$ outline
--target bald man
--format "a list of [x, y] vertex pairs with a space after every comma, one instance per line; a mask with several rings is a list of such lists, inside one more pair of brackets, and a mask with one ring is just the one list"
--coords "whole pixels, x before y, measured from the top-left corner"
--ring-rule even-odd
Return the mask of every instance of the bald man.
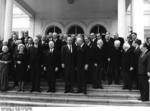
[[124, 50], [122, 55], [121, 62], [121, 69], [122, 73], [123, 81], [124, 86], [123, 89], [127, 89], [131, 90], [132, 88], [131, 83], [132, 75], [131, 74], [134, 69], [134, 63], [133, 59], [134, 61], [134, 56], [133, 51], [129, 43], [125, 42], [123, 46], [123, 50]]
[[44, 70], [46, 70], [47, 78], [48, 85], [48, 89], [47, 92], [55, 92], [56, 90], [55, 86], [56, 82], [56, 73], [58, 70], [58, 54], [54, 47], [54, 42], [52, 41], [49, 42], [49, 47], [47, 51], [44, 52], [44, 59], [43, 57], [44, 61]]
[[34, 45], [28, 48], [28, 52], [27, 50], [28, 56], [27, 54], [28, 58], [28, 67], [31, 71], [31, 77], [32, 87], [31, 92], [35, 91], [40, 92], [40, 83], [41, 69], [40, 71], [41, 65], [41, 53], [42, 55], [41, 51], [41, 47], [39, 45], [39, 39], [35, 37], [34, 40]]
[[114, 43], [114, 49], [112, 53], [113, 53], [112, 60], [112, 62], [113, 66], [112, 64], [113, 68], [112, 67], [113, 74], [113, 80], [115, 83], [116, 84], [120, 84], [120, 73], [121, 61], [122, 51], [120, 47], [121, 43], [120, 40], [115, 40]]
[[94, 68], [93, 72], [94, 70], [92, 77], [92, 84], [93, 88], [97, 89], [98, 88], [103, 89], [102, 84], [102, 79], [103, 71], [104, 57], [104, 51], [103, 46], [104, 44], [102, 39], [100, 39], [97, 41], [97, 45], [91, 49], [93, 49], [93, 57], [92, 61], [93, 61]]

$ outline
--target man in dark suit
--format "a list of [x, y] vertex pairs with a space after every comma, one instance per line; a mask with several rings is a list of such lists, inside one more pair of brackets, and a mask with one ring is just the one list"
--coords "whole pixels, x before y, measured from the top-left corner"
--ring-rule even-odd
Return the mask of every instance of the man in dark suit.
[[75, 74], [74, 76], [75, 72], [75, 46], [72, 44], [73, 40], [71, 37], [67, 37], [67, 45], [64, 45], [62, 48], [61, 52], [62, 64], [62, 68], [64, 68], [65, 72], [65, 93], [72, 92], [73, 92], [74, 80]]
[[87, 53], [88, 57], [87, 55], [88, 70], [86, 71], [87, 77], [87, 81], [88, 83], [92, 83], [93, 67], [94, 69], [93, 59], [92, 61], [93, 52], [92, 48], [94, 47], [91, 41], [90, 42], [90, 38], [86, 36], [84, 39], [85, 43], [85, 44], [87, 47]]
[[149, 101], [149, 87], [148, 80], [148, 76], [150, 76], [150, 53], [147, 48], [146, 45], [147, 44], [143, 44], [140, 49], [141, 49], [142, 52], [139, 58], [138, 67], [138, 75], [139, 85], [140, 93], [141, 95], [140, 100], [145, 101]]
[[134, 70], [132, 76], [133, 74], [132, 79], [134, 80], [135, 84], [135, 89], [138, 89], [138, 61], [141, 54], [141, 48], [140, 50], [141, 41], [137, 39], [138, 40], [134, 40], [136, 41], [132, 44], [134, 48], [133, 50], [134, 56]]
[[114, 49], [114, 39], [110, 37], [110, 33], [108, 32], [106, 32], [104, 43], [105, 58], [105, 62], [104, 65], [105, 63], [105, 68], [106, 76], [104, 76], [108, 78], [108, 84], [112, 84], [113, 75], [112, 72], [112, 67], [113, 69], [112, 64], [113, 66], [112, 61], [112, 59], [113, 53], [112, 53]]
[[120, 46], [119, 49], [122, 50], [123, 50], [124, 39], [121, 37], [119, 37], [118, 33], [115, 33], [114, 37], [114, 41], [117, 40], [121, 41], [120, 42]]
[[94, 68], [92, 76], [93, 81], [92, 79], [92, 84], [93, 88], [97, 88], [95, 89], [99, 88], [103, 89], [102, 84], [102, 78], [103, 70], [104, 56], [103, 44], [103, 40], [101, 39], [100, 38], [97, 42], [97, 45], [96, 46], [92, 48], [93, 52], [92, 55], [93, 53], [93, 59], [92, 57]]
[[96, 46], [97, 44], [97, 39], [95, 34], [93, 33], [91, 33], [90, 36], [91, 42], [93, 46]]
[[28, 67], [31, 71], [31, 77], [32, 87], [31, 92], [35, 91], [40, 92], [40, 83], [41, 69], [41, 47], [39, 46], [39, 42], [38, 38], [34, 38], [34, 45], [28, 48], [27, 56], [28, 58]]
[[58, 58], [57, 60], [58, 54], [54, 47], [54, 43], [55, 42], [51, 41], [49, 43], [49, 49], [43, 54], [45, 55], [44, 58], [44, 67], [45, 65], [44, 69], [46, 70], [47, 76], [47, 80], [49, 88], [47, 92], [55, 92], [56, 90], [55, 86], [56, 82], [56, 76], [55, 72], [59, 71], [58, 70]]
[[59, 65], [59, 67], [58, 65], [59, 71], [57, 73], [57, 77], [60, 78], [62, 77], [62, 73], [61, 64], [61, 52], [62, 42], [59, 38], [57, 33], [54, 32], [53, 35], [53, 39], [55, 46], [54, 47], [55, 49], [58, 53], [58, 59], [57, 57]]
[[116, 84], [120, 84], [120, 73], [121, 61], [122, 51], [120, 47], [121, 43], [119, 40], [115, 40], [114, 43], [114, 49], [112, 53], [113, 53], [112, 57], [113, 71], [113, 79], [115, 83]]
[[123, 89], [127, 89], [131, 90], [132, 86], [132, 75], [131, 75], [134, 69], [134, 58], [133, 51], [129, 43], [124, 43], [123, 48], [124, 50], [122, 56], [121, 64], [121, 68], [123, 79], [124, 86]]
[[83, 41], [83, 38], [79, 37], [78, 37], [76, 41], [77, 46], [76, 59], [77, 76], [78, 91], [78, 93], [84, 92], [82, 93], [86, 94], [87, 93], [86, 90], [86, 76], [85, 72], [88, 68], [87, 59], [88, 54], [87, 56], [87, 48]]

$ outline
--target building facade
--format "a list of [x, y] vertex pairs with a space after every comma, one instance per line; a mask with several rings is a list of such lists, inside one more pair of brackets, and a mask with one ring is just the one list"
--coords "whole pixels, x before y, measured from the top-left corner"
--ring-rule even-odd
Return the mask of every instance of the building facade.
[[49, 32], [66, 33], [72, 34], [73, 33], [78, 34], [76, 33], [88, 34], [92, 32], [97, 33], [104, 33], [108, 30], [112, 35], [117, 32], [118, 32], [120, 36], [125, 37], [128, 35], [129, 31], [133, 30], [133, 31], [137, 32], [139, 38], [143, 40], [143, 42], [145, 37], [150, 36], [150, 1], [148, 0], [0, 0], [1, 9], [0, 12], [1, 17], [0, 20], [1, 27], [0, 32], [1, 39], [8, 40], [9, 37], [10, 39], [11, 31], [13, 30], [15, 31], [20, 29], [18, 29], [12, 28], [12, 24], [13, 12], [12, 14], [13, 4], [14, 4], [21, 9], [28, 15], [30, 19], [30, 23], [29, 34], [33, 37], [39, 34], [44, 35], [48, 34]]

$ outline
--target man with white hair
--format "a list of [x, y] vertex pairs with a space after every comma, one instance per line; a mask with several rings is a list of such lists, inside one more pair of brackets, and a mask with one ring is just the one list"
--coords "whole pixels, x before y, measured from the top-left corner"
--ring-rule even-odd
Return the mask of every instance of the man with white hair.
[[55, 87], [56, 83], [56, 73], [58, 70], [58, 54], [54, 47], [54, 43], [53, 41], [49, 41], [49, 46], [48, 50], [45, 51], [44, 56], [44, 70], [46, 70], [47, 80], [48, 85], [48, 89], [47, 92], [55, 92], [56, 90], [56, 85]]
[[87, 50], [86, 46], [83, 41], [83, 38], [79, 37], [79, 39], [78, 37], [76, 41], [77, 47], [76, 56], [76, 60], [77, 74], [77, 79], [78, 89], [78, 93], [84, 92], [82, 93], [86, 94], [87, 93], [86, 90], [86, 76], [85, 72], [88, 68], [87, 59], [88, 54], [87, 56]]
[[120, 63], [121, 60], [122, 52], [120, 48], [121, 42], [119, 40], [115, 40], [114, 43], [114, 49], [112, 53], [113, 53], [112, 59], [113, 69], [112, 67], [113, 73], [113, 79], [115, 83], [116, 84], [120, 84], [120, 71], [121, 63], [120, 65], [121, 61]]
[[88, 83], [92, 83], [92, 78], [94, 65], [93, 64], [92, 58], [93, 54], [93, 47], [94, 47], [89, 37], [87, 36], [85, 36], [84, 40], [87, 47], [87, 53], [88, 57], [87, 55], [88, 70], [86, 71], [87, 75], [87, 81]]
[[41, 68], [40, 70], [41, 66], [41, 53], [42, 55], [41, 51], [41, 47], [39, 45], [39, 41], [37, 37], [35, 37], [33, 41], [34, 41], [34, 45], [28, 48], [28, 67], [31, 71], [31, 77], [32, 87], [31, 92], [35, 91], [40, 92], [40, 78]]
[[132, 76], [131, 73], [133, 72], [134, 68], [134, 63], [133, 59], [134, 61], [134, 56], [133, 51], [129, 43], [127, 42], [125, 42], [123, 46], [123, 50], [124, 50], [122, 55], [121, 68], [123, 78], [123, 82], [124, 86], [123, 89], [127, 89], [131, 90], [132, 88], [132, 82], [131, 84], [132, 80]]
[[103, 89], [102, 84], [103, 69], [104, 59], [104, 55], [103, 44], [104, 44], [102, 39], [99, 39], [97, 42], [97, 44], [94, 48], [93, 46], [93, 51], [92, 56], [93, 54], [93, 59], [94, 71], [92, 77], [92, 87], [96, 89], [99, 88]]
[[119, 35], [117, 32], [114, 34], [114, 40], [119, 40], [120, 42], [120, 48], [122, 51], [123, 48], [124, 40], [121, 36], [120, 38]]

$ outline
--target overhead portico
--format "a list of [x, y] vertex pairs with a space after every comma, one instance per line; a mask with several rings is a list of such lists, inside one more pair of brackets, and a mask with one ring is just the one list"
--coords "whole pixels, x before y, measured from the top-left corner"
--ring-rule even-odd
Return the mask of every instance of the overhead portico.
[[[135, 0], [72, 0], [73, 2], [71, 3], [67, 0], [13, 0], [9, 0], [11, 1], [8, 5], [7, 1], [8, 0], [0, 0], [1, 2], [3, 1], [3, 8], [7, 10], [8, 11], [1, 10], [0, 13], [1, 14], [6, 16], [7, 14], [5, 13], [10, 13], [7, 15], [12, 15], [12, 7], [6, 8], [9, 5], [13, 3], [14, 3], [19, 7], [27, 14], [28, 14], [31, 20], [31, 26], [30, 35], [34, 37], [34, 36], [39, 34], [44, 35], [45, 35], [48, 28], [53, 28], [53, 30], [57, 32], [58, 27], [61, 31], [61, 33], [66, 33], [70, 30], [75, 33], [81, 32], [81, 28], [85, 34], [89, 34], [92, 29], [95, 25], [99, 25], [103, 27], [113, 35], [116, 32], [118, 32], [120, 36], [125, 37], [129, 34], [128, 33], [131, 29], [136, 32], [139, 36], [140, 39], [144, 40], [144, 25], [146, 25], [142, 22], [139, 22], [139, 16], [141, 21], [144, 21], [144, 9], [143, 7], [144, 3], [148, 1], [149, 0], [139, 0], [135, 2]], [[1, 38], [3, 38], [3, 32], [2, 30], [6, 30], [4, 32], [4, 37], [6, 41], [10, 37], [10, 33], [12, 29], [11, 27], [10, 29], [10, 24], [12, 24], [12, 16], [10, 16], [8, 20], [5, 20], [6, 22], [1, 22], [2, 26], [5, 26], [5, 29], [1, 28]], [[98, 27], [94, 29], [93, 30], [98, 33], [100, 29], [99, 28], [101, 27]], [[130, 15], [128, 15], [128, 10], [131, 5], [130, 11]], [[75, 28], [69, 29], [73, 26], [75, 26]], [[3, 20], [0, 21], [4, 21], [4, 17], [0, 19], [3, 19]], [[9, 25], [7, 24], [2, 24], [5, 23], [9, 23]], [[79, 26], [80, 28], [76, 27]]]

